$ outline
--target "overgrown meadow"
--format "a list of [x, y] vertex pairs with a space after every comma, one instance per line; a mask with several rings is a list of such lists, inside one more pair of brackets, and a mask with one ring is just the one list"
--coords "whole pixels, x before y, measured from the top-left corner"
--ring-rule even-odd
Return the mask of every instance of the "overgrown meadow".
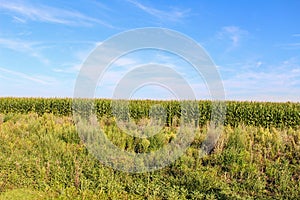
[[[197, 125], [196, 137], [183, 156], [170, 165], [160, 170], [144, 173], [129, 173], [118, 171], [104, 165], [90, 153], [78, 135], [72, 114], [73, 107], [71, 99], [15, 98], [0, 98], [0, 199], [298, 199], [300, 195], [300, 103], [226, 102], [226, 118], [223, 131], [214, 148], [209, 154], [202, 156], [201, 151], [201, 146], [207, 135], [212, 103], [208, 101], [199, 101], [199, 118]], [[144, 139], [128, 135], [119, 128], [111, 110], [111, 100], [96, 100], [94, 110], [97, 116], [97, 122], [105, 131], [107, 138], [124, 151], [139, 153], [156, 151], [176, 138], [176, 131], [180, 114], [180, 103], [176, 101], [159, 101], [143, 100], [130, 102], [130, 116], [140, 123], [149, 119], [149, 108], [153, 105], [159, 103], [163, 105], [167, 112], [164, 128], [158, 134]]]

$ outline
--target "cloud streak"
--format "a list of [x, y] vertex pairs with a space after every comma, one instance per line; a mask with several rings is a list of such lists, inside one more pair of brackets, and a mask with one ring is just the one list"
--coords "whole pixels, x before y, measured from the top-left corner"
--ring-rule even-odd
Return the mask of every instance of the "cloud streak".
[[184, 18], [188, 15], [191, 10], [190, 9], [182, 10], [178, 10], [174, 9], [169, 11], [160, 10], [149, 6], [147, 6], [135, 0], [128, 0], [126, 1], [132, 4], [141, 10], [149, 14], [150, 15], [155, 17], [161, 20], [166, 20], [170, 21], [177, 22]]
[[298, 42], [294, 43], [290, 43], [283, 45], [281, 45], [283, 48], [292, 50], [293, 49], [299, 49], [300, 47], [300, 43]]
[[[20, 21], [24, 23], [28, 20], [34, 21], [52, 23], [72, 26], [90, 26], [96, 23], [110, 28], [114, 28], [113, 26], [99, 19], [87, 16], [75, 10], [68, 10], [42, 5], [35, 5], [27, 4], [19, 2], [7, 1], [0, 0], [0, 9], [8, 11], [14, 14], [13, 18], [19, 20], [22, 16], [22, 21]], [[17, 14], [18, 16], [14, 16]]]
[[237, 26], [224, 26], [226, 27], [222, 27], [221, 32], [220, 30], [217, 34], [218, 39], [229, 39], [231, 43], [231, 45], [228, 50], [234, 49], [235, 48], [239, 46], [242, 39], [246, 37], [249, 34], [248, 31], [244, 30]]
[[274, 66], [267, 66], [263, 71], [258, 69], [253, 62], [253, 69], [246, 67], [241, 70], [237, 70], [229, 75], [226, 76], [223, 81], [226, 92], [227, 99], [249, 100], [270, 101], [300, 101], [299, 92], [300, 94], [300, 65], [294, 62], [292, 59], [285, 61], [278, 65]]
[[14, 51], [25, 53], [31, 56], [36, 58], [45, 64], [49, 64], [49, 60], [40, 54], [39, 50], [38, 50], [41, 43], [35, 42], [30, 42], [14, 39], [15, 40], [10, 39], [0, 38], [0, 47], [10, 49]]
[[27, 74], [15, 71], [10, 70], [0, 67], [0, 71], [1, 71], [8, 74], [15, 76], [15, 77], [24, 79], [32, 81], [40, 84], [47, 85], [51, 84], [52, 83], [43, 80], [36, 77], [27, 75]]

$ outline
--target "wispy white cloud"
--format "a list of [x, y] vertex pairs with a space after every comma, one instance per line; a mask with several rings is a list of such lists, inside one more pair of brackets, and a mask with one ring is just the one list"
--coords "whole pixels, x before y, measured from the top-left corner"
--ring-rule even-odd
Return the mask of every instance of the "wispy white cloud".
[[49, 64], [49, 60], [42, 55], [41, 54], [39, 51], [39, 46], [42, 44], [37, 42], [32, 42], [24, 41], [16, 39], [12, 39], [0, 38], [0, 47], [10, 49], [15, 51], [24, 53], [36, 58], [45, 64]]
[[300, 48], [300, 43], [298, 42], [294, 43], [290, 43], [282, 45], [280, 45], [286, 49], [296, 49]]
[[130, 3], [134, 5], [138, 8], [151, 15], [161, 20], [175, 21], [173, 22], [179, 21], [184, 18], [190, 13], [191, 9], [182, 10], [178, 9], [173, 9], [169, 11], [162, 10], [154, 8], [150, 6], [147, 6], [135, 0], [126, 0]]
[[6, 73], [7, 75], [11, 75], [15, 77], [17, 80], [21, 78], [22, 79], [24, 79], [32, 81], [36, 83], [42, 84], [44, 85], [48, 85], [52, 83], [49, 81], [45, 81], [45, 77], [42, 78], [42, 79], [38, 77], [30, 75], [16, 71], [11, 70], [4, 68], [0, 67], [0, 71], [3, 73]]
[[8, 39], [0, 38], [0, 45], [2, 45], [2, 47], [8, 48], [14, 50], [25, 51], [32, 50], [32, 46], [36, 45], [37, 43], [30, 42], [26, 42], [18, 40], [14, 40]]
[[244, 30], [237, 26], [224, 26], [226, 27], [222, 27], [221, 32], [220, 30], [217, 34], [218, 39], [229, 39], [231, 43], [231, 45], [228, 50], [230, 50], [239, 46], [242, 39], [246, 37], [249, 33], [248, 31]]
[[[170, 91], [174, 92], [174, 96], [186, 99], [192, 99], [193, 97], [191, 92], [196, 85], [197, 84], [192, 85], [179, 74], [171, 67], [167, 66], [163, 67], [159, 65], [153, 64], [148, 66], [144, 65], [140, 66], [136, 66], [128, 70], [115, 71], [115, 70], [106, 72], [101, 81], [98, 85], [101, 95], [111, 96], [111, 98], [113, 94], [124, 96], [131, 95], [137, 91], [134, 90], [142, 88], [149, 85], [156, 85], [162, 87], [159, 89], [156, 87], [145, 87], [149, 88], [138, 94], [145, 97], [152, 98], [162, 98], [162, 96], [157, 96], [154, 94], [168, 94], [171, 98]], [[165, 92], [163, 93], [157, 92], [164, 88]], [[196, 89], [199, 89], [198, 84]]]
[[249, 59], [242, 62], [230, 63], [222, 65], [223, 66], [218, 66], [218, 69], [221, 73], [234, 74], [247, 71], [258, 71], [264, 68], [262, 67], [265, 66], [265, 62], [259, 59]]
[[[72, 73], [70, 74], [78, 73], [80, 70], [82, 66], [81, 64], [67, 64], [58, 68], [54, 68], [51, 70], [57, 73]], [[68, 68], [64, 67], [67, 65], [68, 66], [72, 66], [70, 67], [66, 67]]]
[[50, 62], [46, 57], [41, 54], [41, 52], [40, 52], [43, 47], [42, 48], [42, 43], [36, 42], [31, 42], [15, 39], [8, 39], [0, 38], [0, 47], [9, 49], [29, 55], [29, 56], [37, 58], [40, 61], [45, 64], [49, 64]]
[[119, 66], [124, 66], [133, 65], [138, 63], [137, 59], [129, 58], [123, 57], [125, 58], [120, 58], [116, 60], [113, 64]]
[[[191, 88], [194, 92], [195, 96], [200, 99], [203, 98], [209, 99], [209, 95], [206, 88], [205, 83], [202, 79], [200, 74], [193, 70], [193, 67], [181, 62], [173, 57], [172, 56], [173, 60], [168, 60], [172, 58], [163, 54], [157, 54], [153, 52], [154, 56], [150, 53], [153, 56], [148, 56], [144, 59], [140, 59], [134, 56], [123, 57], [115, 61], [109, 69], [105, 73], [98, 84], [99, 89], [97, 93], [98, 95], [103, 96], [103, 95], [108, 98], [112, 97], [116, 87], [125, 76], [130, 76], [126, 82], [126, 87], [151, 79], [152, 81], [150, 85], [155, 82], [156, 83], [167, 83], [166, 86], [169, 86], [183, 92], [187, 90], [187, 86]], [[145, 88], [146, 90], [141, 91], [138, 96], [141, 95], [148, 98], [165, 98], [166, 93], [169, 99], [173, 98], [170, 92], [165, 91], [165, 93], [160, 93], [158, 88], [150, 86]], [[153, 69], [150, 71], [140, 71], [137, 69], [148, 64], [153, 65]], [[166, 72], [162, 71], [161, 65], [169, 68], [174, 70], [175, 74], [170, 74]], [[134, 70], [138, 70], [138, 72], [133, 73]], [[182, 81], [183, 78], [186, 82], [186, 83]], [[124, 92], [128, 92], [124, 88]], [[182, 79], [178, 78], [182, 76]]]
[[290, 46], [299, 47], [300, 45], [300, 43], [291, 43], [287, 45]]
[[[27, 20], [43, 22], [61, 24], [65, 25], [78, 26], [89, 26], [96, 23], [110, 28], [114, 28], [112, 25], [99, 19], [88, 16], [81, 13], [75, 10], [69, 10], [52, 7], [44, 5], [36, 4], [31, 4], [23, 2], [10, 1], [6, 1], [0, 0], [0, 9], [10, 11], [13, 15], [14, 20], [18, 20], [20, 22], [26, 22]], [[21, 17], [23, 19], [20, 21]], [[18, 16], [14, 16], [17, 14]]]
[[97, 8], [103, 9], [109, 11], [113, 11], [113, 9], [112, 9], [106, 5], [101, 2], [100, 2], [97, 0], [90, 0], [90, 2], [94, 4]]
[[260, 67], [264, 64], [263, 63], [262, 61], [257, 61], [255, 67], [259, 68]]
[[16, 16], [13, 16], [13, 21], [16, 22], [24, 24], [26, 23], [26, 20]]
[[[280, 44], [275, 45], [278, 47], [282, 47], [281, 48], [289, 50], [298, 49], [300, 48], [300, 43], [299, 41], [295, 42], [291, 41], [290, 43]], [[300, 34], [292, 34], [293, 40], [295, 39], [299, 39], [297, 38], [300, 37]]]
[[72, 44], [79, 44], [81, 45], [79, 49], [80, 50], [76, 50], [72, 53], [73, 61], [64, 62], [57, 65], [53, 68], [52, 69], [53, 72], [60, 73], [77, 74], [81, 69], [84, 64], [84, 63], [88, 58], [91, 53], [96, 49], [98, 45], [102, 44], [102, 42], [96, 41], [98, 42], [92, 41], [66, 41], [63, 43]]
[[[223, 81], [226, 93], [228, 99], [249, 100], [272, 101], [300, 101], [300, 96], [298, 95], [300, 92], [300, 64], [295, 62], [297, 61], [293, 58], [282, 62], [277, 65], [271, 66], [269, 65], [258, 71], [256, 65], [263, 63], [263, 65], [268, 65], [259, 60], [258, 63], [253, 62], [253, 67], [251, 68], [247, 67], [240, 70], [238, 66], [235, 71], [236, 72], [231, 72], [231, 75], [225, 77]], [[221, 72], [223, 67], [221, 65]]]

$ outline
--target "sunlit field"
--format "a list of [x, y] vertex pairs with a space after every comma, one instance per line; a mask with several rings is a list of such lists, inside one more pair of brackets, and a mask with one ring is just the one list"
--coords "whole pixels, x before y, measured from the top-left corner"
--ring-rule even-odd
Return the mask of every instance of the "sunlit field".
[[[194, 140], [183, 156], [167, 167], [156, 171], [144, 173], [129, 173], [118, 171], [104, 165], [92, 155], [88, 151], [78, 135], [71, 112], [71, 99], [24, 99], [2, 98], [0, 102], [0, 199], [172, 199], [297, 199], [300, 195], [300, 105], [289, 103], [270, 103], [228, 102], [227, 119], [222, 133], [214, 149], [209, 154], [200, 156], [201, 152], [200, 147], [206, 136], [209, 118], [205, 116], [200, 120]], [[156, 135], [146, 139], [139, 138], [127, 135], [118, 127], [114, 118], [110, 114], [109, 100], [98, 100], [98, 124], [104, 128], [106, 136], [122, 150], [139, 153], [154, 151], [171, 142], [176, 136], [176, 129], [178, 125], [174, 121], [175, 115], [165, 123], [165, 127]], [[141, 110], [153, 101], [135, 101], [131, 103], [132, 109], [136, 106]], [[200, 114], [207, 109], [208, 114], [210, 102], [199, 102]], [[146, 114], [138, 113], [134, 119], [147, 120]], [[164, 102], [169, 106], [176, 106], [178, 102]]]

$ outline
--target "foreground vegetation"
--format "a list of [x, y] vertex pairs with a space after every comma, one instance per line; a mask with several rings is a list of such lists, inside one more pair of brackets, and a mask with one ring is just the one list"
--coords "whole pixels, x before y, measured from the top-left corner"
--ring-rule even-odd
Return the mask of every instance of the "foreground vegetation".
[[[37, 104], [32, 102], [50, 102], [50, 100], [36, 99], [30, 103], [30, 109], [23, 111], [26, 107], [15, 102], [30, 102], [30, 99], [3, 99], [0, 104], [5, 106], [1, 107], [0, 122], [0, 199], [129, 199], [297, 199], [300, 195], [300, 151], [299, 104], [279, 104], [267, 103], [263, 104], [246, 102], [229, 102], [240, 114], [228, 119], [223, 132], [211, 154], [200, 156], [200, 147], [205, 138], [208, 128], [205, 122], [198, 128], [195, 139], [184, 155], [171, 165], [157, 171], [137, 174], [121, 172], [105, 166], [89, 153], [77, 133], [72, 116], [68, 114], [63, 114], [63, 108], [70, 111], [71, 107], [60, 107], [56, 111], [54, 103], [47, 112], [39, 112], [46, 107], [37, 108]], [[137, 138], [126, 134], [119, 129], [113, 117], [107, 113], [102, 115], [98, 114], [98, 122], [105, 130], [106, 135], [115, 145], [124, 150], [138, 153], [154, 151], [170, 142], [176, 135], [176, 125], [172, 123], [166, 123], [166, 127], [158, 134], [147, 139], [145, 146], [145, 139]], [[287, 116], [275, 115], [279, 118], [272, 116], [268, 121], [277, 121], [266, 124], [257, 124], [260, 117], [269, 112], [274, 113], [285, 113]], [[247, 112], [252, 113], [253, 124], [245, 122], [242, 115]], [[70, 100], [57, 100], [57, 105]], [[136, 105], [147, 105], [137, 101]], [[104, 113], [105, 105], [99, 110]], [[253, 110], [256, 106], [263, 109]], [[239, 117], [243, 118], [234, 122]], [[101, 102], [109, 102], [107, 99]]]
[[[89, 153], [79, 138], [72, 118], [68, 116], [59, 116], [49, 113], [40, 115], [33, 112], [27, 114], [13, 113], [0, 114], [0, 199], [131, 199], [267, 199], [297, 199], [300, 195], [300, 130], [296, 128], [265, 128], [239, 124], [236, 128], [227, 124], [212, 154], [201, 157], [199, 155], [200, 146], [205, 137], [207, 130], [206, 126], [201, 127], [192, 145], [181, 158], [171, 165], [160, 170], [146, 173], [133, 174], [117, 171], [103, 165]], [[113, 118], [103, 116], [98, 123], [105, 126], [107, 137], [122, 149], [127, 143], [127, 150], [138, 152], [156, 149], [169, 142], [172, 135], [172, 127], [167, 127], [165, 131], [149, 139], [150, 143], [147, 147], [141, 148], [141, 141], [137, 138], [126, 136], [115, 124]]]

